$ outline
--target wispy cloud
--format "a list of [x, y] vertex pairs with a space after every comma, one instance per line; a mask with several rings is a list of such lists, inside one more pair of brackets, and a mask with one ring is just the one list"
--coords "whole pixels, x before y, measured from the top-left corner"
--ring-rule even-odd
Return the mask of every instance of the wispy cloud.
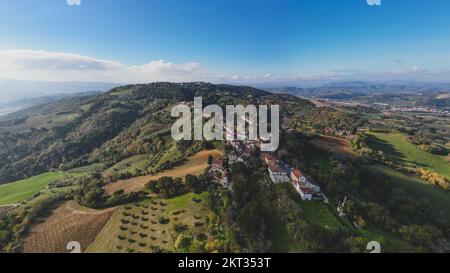
[[6, 50], [0, 51], [0, 67], [9, 66], [12, 68], [20, 70], [37, 70], [60, 71], [72, 71], [95, 70], [111, 70], [120, 68], [123, 66], [117, 62], [107, 60], [103, 60], [81, 55], [73, 54], [69, 53], [51, 52], [39, 50], [33, 50], [15, 49], [13, 50]]
[[6, 79], [52, 81], [95, 81], [123, 83], [141, 83], [157, 81], [172, 81], [176, 82], [199, 81], [205, 81], [219, 83], [231, 83], [254, 84], [262, 83], [299, 84], [310, 81], [379, 80], [406, 80], [443, 81], [450, 78], [450, 71], [428, 71], [417, 66], [406, 68], [402, 70], [388, 71], [363, 71], [356, 69], [345, 69], [313, 74], [301, 72], [286, 74], [265, 73], [257, 74], [235, 74], [209, 70], [197, 62], [183, 63], [179, 64], [163, 60], [152, 61], [142, 64], [128, 65], [112, 60], [108, 60], [76, 54], [60, 52], [53, 52], [41, 50], [13, 49], [0, 51], [0, 77]]
[[81, 0], [66, 0], [67, 4], [70, 6], [80, 6], [81, 4]]

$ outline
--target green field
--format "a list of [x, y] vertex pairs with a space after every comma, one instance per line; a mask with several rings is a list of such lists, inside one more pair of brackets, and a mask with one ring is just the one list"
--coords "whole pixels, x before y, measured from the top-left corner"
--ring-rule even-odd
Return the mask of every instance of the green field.
[[39, 192], [50, 183], [56, 180], [64, 177], [64, 174], [59, 172], [49, 172], [44, 174], [32, 177], [28, 179], [4, 185], [0, 185], [0, 205], [4, 205], [13, 204], [23, 201]]
[[450, 219], [450, 192], [445, 192], [440, 189], [436, 187], [431, 185], [415, 176], [407, 175], [388, 167], [383, 165], [375, 165], [371, 167], [377, 171], [384, 174], [391, 178], [393, 182], [403, 189], [408, 193], [415, 197], [419, 199], [429, 199], [431, 205], [434, 209], [435, 212], [439, 215]]
[[131, 172], [132, 172], [139, 168], [140, 169], [144, 169], [145, 165], [150, 157], [149, 155], [137, 155], [123, 160], [116, 164], [110, 168], [102, 172], [103, 175], [107, 177], [118, 173]]
[[300, 206], [309, 222], [319, 225], [324, 228], [332, 230], [341, 229], [349, 229], [339, 217], [332, 209], [329, 205], [326, 204], [321, 201], [314, 201], [312, 202], [303, 202]]
[[381, 248], [382, 253], [413, 253], [415, 248], [408, 243], [399, 239], [391, 234], [380, 229], [368, 222], [367, 226], [359, 231], [362, 237], [366, 238], [368, 242], [369, 241], [376, 241], [381, 244]]
[[70, 173], [77, 174], [96, 173], [101, 171], [104, 167], [105, 166], [101, 163], [95, 163], [93, 164], [84, 166], [71, 169], [66, 172]]
[[406, 167], [413, 168], [425, 168], [440, 174], [450, 180], [450, 165], [446, 160], [444, 156], [435, 155], [422, 150], [415, 146], [414, 144], [410, 143], [404, 135], [397, 133], [369, 133], [370, 141], [370, 146], [375, 149], [384, 151], [388, 160], [398, 163]]

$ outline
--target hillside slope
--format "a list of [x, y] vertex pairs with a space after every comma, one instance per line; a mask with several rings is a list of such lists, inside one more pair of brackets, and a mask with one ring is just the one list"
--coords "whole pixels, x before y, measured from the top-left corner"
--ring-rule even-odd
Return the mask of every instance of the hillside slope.
[[171, 106], [183, 101], [192, 101], [195, 96], [202, 96], [204, 104], [232, 105], [241, 104], [280, 104], [283, 117], [314, 107], [309, 101], [287, 95], [277, 95], [249, 87], [224, 85], [216, 85], [205, 83], [154, 83], [150, 84], [122, 86], [100, 95], [71, 98], [26, 109], [9, 116], [0, 122], [0, 184], [15, 181], [56, 169], [68, 169], [94, 163], [104, 163], [108, 167], [128, 157], [147, 153], [153, 149], [157, 149], [158, 143], [154, 142], [158, 133], [168, 129], [173, 121], [170, 117]]

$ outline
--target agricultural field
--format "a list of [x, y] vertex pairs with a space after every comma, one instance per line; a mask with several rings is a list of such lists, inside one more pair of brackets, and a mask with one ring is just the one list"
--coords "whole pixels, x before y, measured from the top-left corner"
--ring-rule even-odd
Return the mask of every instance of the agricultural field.
[[138, 168], [143, 169], [151, 156], [147, 155], [137, 155], [123, 160], [111, 167], [102, 172], [102, 176], [108, 177], [114, 175], [118, 173], [128, 172], [132, 172]]
[[198, 175], [203, 173], [207, 169], [208, 165], [208, 156], [216, 157], [220, 157], [222, 154], [222, 152], [218, 150], [206, 150], [196, 154], [188, 159], [187, 163], [183, 165], [170, 170], [165, 171], [154, 175], [143, 176], [108, 184], [105, 187], [106, 192], [110, 195], [119, 190], [123, 190], [127, 193], [140, 190], [145, 186], [145, 184], [152, 180], [156, 180], [163, 177], [183, 178], [189, 174], [194, 175]]
[[446, 161], [445, 156], [435, 155], [422, 150], [411, 143], [407, 139], [404, 135], [397, 133], [368, 133], [370, 140], [370, 146], [375, 149], [384, 151], [388, 160], [398, 163], [406, 167], [413, 168], [424, 168], [435, 172], [449, 179], [450, 179], [450, 164]]
[[321, 135], [311, 140], [310, 143], [320, 148], [323, 148], [332, 152], [338, 154], [342, 155], [346, 157], [354, 158], [358, 156], [354, 151], [350, 148], [348, 140], [344, 138], [330, 136]]
[[97, 235], [102, 229], [113, 213], [115, 208], [98, 211], [81, 207], [75, 201], [69, 201], [59, 204], [56, 209], [50, 210], [42, 214], [34, 223], [23, 240], [22, 249], [24, 253], [63, 253], [67, 252], [66, 248], [67, 242], [74, 241], [80, 242], [82, 250], [87, 248], [95, 239]]
[[[201, 245], [213, 237], [206, 231], [210, 212], [204, 204], [208, 193], [198, 194], [189, 193], [172, 199], [162, 199], [155, 197], [143, 202], [127, 205], [117, 210], [93, 243], [87, 250], [87, 252], [95, 253], [99, 252], [116, 253], [149, 253], [159, 251], [178, 251], [182, 252], [188, 250], [194, 252], [198, 251], [196, 245]], [[177, 241], [182, 234], [186, 235], [193, 240], [192, 244], [187, 245], [181, 248]]]
[[93, 164], [76, 168], [68, 170], [67, 173], [74, 174], [87, 174], [100, 172], [104, 168], [104, 164], [100, 163], [93, 163]]
[[0, 205], [6, 205], [18, 203], [26, 200], [39, 192], [49, 184], [54, 181], [63, 178], [65, 174], [58, 172], [51, 172], [32, 177], [28, 179], [23, 180], [4, 185], [0, 185]]

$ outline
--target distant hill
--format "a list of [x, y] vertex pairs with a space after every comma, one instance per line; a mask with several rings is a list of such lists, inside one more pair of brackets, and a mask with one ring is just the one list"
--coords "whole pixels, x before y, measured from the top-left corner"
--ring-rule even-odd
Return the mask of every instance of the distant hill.
[[25, 99], [41, 97], [49, 95], [73, 93], [91, 91], [106, 91], [114, 87], [118, 86], [120, 85], [115, 83], [93, 82], [57, 82], [35, 81], [24, 81], [0, 79], [0, 102], [5, 103], [22, 99]]
[[173, 122], [170, 116], [171, 107], [183, 101], [193, 101], [195, 96], [203, 96], [204, 105], [211, 104], [225, 105], [248, 104], [262, 105], [280, 104], [282, 119], [314, 107], [313, 103], [290, 95], [280, 95], [244, 86], [218, 85], [206, 83], [153, 83], [144, 85], [128, 85], [115, 88], [105, 93], [81, 97], [71, 97], [22, 110], [0, 119], [0, 184], [25, 178], [54, 169], [71, 168], [90, 163], [104, 163], [109, 166], [124, 158], [139, 154], [139, 150], [157, 145], [155, 134], [168, 130]]
[[40, 97], [32, 98], [25, 98], [7, 102], [0, 102], [0, 117], [18, 111], [35, 106], [57, 101], [66, 98], [81, 96], [88, 96], [98, 94], [102, 92], [96, 91], [90, 92], [84, 92], [65, 94], [61, 94], [49, 95]]
[[305, 88], [299, 87], [291, 87], [269, 88], [266, 90], [276, 93], [284, 93], [307, 98], [341, 100], [357, 99], [363, 97], [376, 95], [389, 94], [427, 93], [445, 93], [450, 91], [450, 84], [446, 83], [416, 83], [394, 82], [382, 83], [360, 82], [337, 82], [323, 85], [319, 87], [309, 87]]

